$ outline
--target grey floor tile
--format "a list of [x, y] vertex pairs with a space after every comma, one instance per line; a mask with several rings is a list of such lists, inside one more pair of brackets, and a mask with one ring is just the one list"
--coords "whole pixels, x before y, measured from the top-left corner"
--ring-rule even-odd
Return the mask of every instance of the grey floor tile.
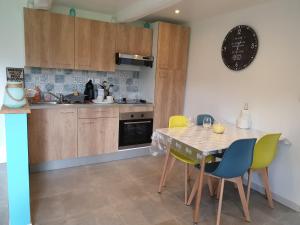
[[[184, 172], [182, 163], [176, 163], [174, 169], [168, 178], [166, 185], [161, 194], [157, 193], [163, 161], [163, 157], [143, 157], [113, 162], [33, 174], [30, 179], [31, 189], [31, 199], [32, 219], [35, 225], [192, 225], [194, 203], [190, 206], [184, 205]], [[275, 209], [270, 209], [264, 196], [253, 191], [251, 195], [250, 210], [252, 225], [300, 225], [300, 214], [293, 211], [277, 203]], [[226, 225], [239, 225], [250, 224], [244, 221], [241, 203], [236, 189], [229, 182], [225, 187], [221, 224]], [[214, 225], [216, 221], [216, 216], [218, 201], [209, 196], [207, 186], [205, 186], [201, 207], [200, 225]], [[7, 190], [0, 186], [0, 191], [4, 193], [0, 198], [0, 224], [8, 225], [7, 200]], [[6, 174], [0, 174], [0, 181], [2, 181]], [[193, 185], [195, 174], [194, 175], [189, 188]]]

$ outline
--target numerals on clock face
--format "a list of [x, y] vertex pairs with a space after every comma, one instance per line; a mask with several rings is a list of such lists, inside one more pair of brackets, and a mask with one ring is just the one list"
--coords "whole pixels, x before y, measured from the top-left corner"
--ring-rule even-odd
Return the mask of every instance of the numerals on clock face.
[[251, 27], [245, 25], [241, 25], [236, 27], [229, 31], [223, 42], [222, 49], [222, 57], [223, 61], [227, 67], [233, 70], [241, 70], [247, 67], [254, 59], [256, 55], [258, 48], [258, 41], [257, 36], [255, 32]]

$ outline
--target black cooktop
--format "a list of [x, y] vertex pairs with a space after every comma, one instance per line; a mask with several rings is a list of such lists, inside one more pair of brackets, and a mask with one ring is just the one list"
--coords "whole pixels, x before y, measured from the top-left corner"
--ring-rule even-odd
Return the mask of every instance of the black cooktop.
[[146, 104], [147, 102], [146, 100], [142, 99], [131, 99], [121, 98], [123, 99], [115, 100], [115, 103], [122, 104]]

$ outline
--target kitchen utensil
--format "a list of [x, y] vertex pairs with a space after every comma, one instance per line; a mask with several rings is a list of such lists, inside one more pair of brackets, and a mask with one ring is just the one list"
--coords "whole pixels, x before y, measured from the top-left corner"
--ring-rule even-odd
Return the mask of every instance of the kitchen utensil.
[[114, 101], [113, 96], [107, 96], [107, 102], [109, 103], [113, 103]]
[[85, 94], [85, 100], [91, 100], [95, 98], [94, 95], [94, 86], [92, 82], [92, 80], [89, 80], [85, 87], [84, 96]]
[[72, 104], [77, 103], [83, 104], [84, 103], [85, 95], [80, 93], [76, 94], [76, 95], [73, 93], [65, 96], [64, 95], [64, 99], [67, 103], [68, 102]]

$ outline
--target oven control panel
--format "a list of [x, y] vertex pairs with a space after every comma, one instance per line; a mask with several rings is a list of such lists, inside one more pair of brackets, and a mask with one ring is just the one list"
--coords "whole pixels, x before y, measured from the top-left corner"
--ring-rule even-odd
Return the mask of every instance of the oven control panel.
[[134, 112], [132, 113], [121, 113], [120, 116], [120, 120], [131, 120], [148, 119], [152, 119], [153, 117], [153, 112]]

